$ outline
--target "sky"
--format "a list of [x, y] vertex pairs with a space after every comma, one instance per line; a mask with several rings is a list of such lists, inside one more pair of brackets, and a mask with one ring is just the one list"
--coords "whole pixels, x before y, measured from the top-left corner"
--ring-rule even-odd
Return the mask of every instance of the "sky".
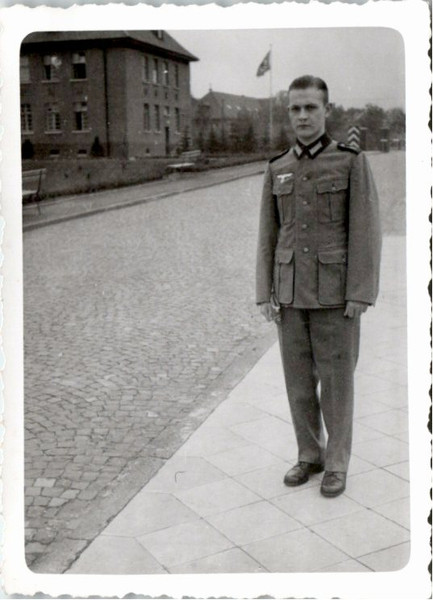
[[191, 92], [194, 97], [201, 99], [211, 88], [215, 91], [258, 97], [270, 97], [270, 71], [260, 77], [256, 76], [257, 68], [268, 51], [272, 46], [272, 93], [287, 89], [291, 80], [303, 74], [311, 74], [321, 77], [327, 82], [330, 93], [330, 101], [345, 108], [362, 107], [369, 103], [377, 104], [385, 109], [397, 107], [404, 109], [405, 101], [404, 43], [399, 33], [393, 29], [376, 27], [342, 28], [214, 30], [169, 30], [170, 34], [183, 46], [201, 60], [191, 63]]

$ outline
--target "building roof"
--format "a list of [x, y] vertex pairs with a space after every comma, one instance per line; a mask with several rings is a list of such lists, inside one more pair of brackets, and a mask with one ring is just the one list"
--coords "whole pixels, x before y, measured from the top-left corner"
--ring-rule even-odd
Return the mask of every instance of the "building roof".
[[241, 111], [251, 113], [251, 114], [258, 113], [263, 106], [269, 102], [269, 99], [264, 99], [213, 91], [211, 90], [198, 101], [198, 105], [208, 105], [212, 111], [212, 109], [217, 110], [220, 115], [222, 110], [225, 118], [236, 118]]
[[62, 45], [87, 46], [91, 43], [96, 46], [130, 46], [139, 47], [145, 50], [153, 50], [157, 49], [159, 55], [175, 58], [189, 62], [200, 60], [182, 46], [171, 36], [166, 32], [162, 30], [141, 30], [139, 31], [98, 31], [46, 32], [36, 32], [31, 34], [26, 37], [22, 44], [22, 50], [26, 51], [33, 50], [35, 46], [57, 46]]

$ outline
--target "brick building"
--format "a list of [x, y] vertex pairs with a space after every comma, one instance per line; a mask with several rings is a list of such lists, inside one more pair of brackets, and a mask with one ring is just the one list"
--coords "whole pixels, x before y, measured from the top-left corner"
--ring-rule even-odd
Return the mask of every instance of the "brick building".
[[242, 137], [252, 125], [257, 140], [261, 140], [267, 136], [269, 124], [269, 99], [260, 99], [210, 90], [206, 95], [194, 102], [194, 134], [197, 143], [206, 145], [212, 133], [219, 141], [224, 140], [228, 144], [233, 137]]
[[198, 60], [163, 30], [150, 31], [95, 31], [32, 33], [22, 43], [20, 59], [21, 107], [21, 131], [24, 157], [54, 157], [89, 156], [93, 154], [123, 158], [170, 155], [174, 153], [185, 137], [190, 137], [192, 116], [190, 88], [190, 62]]

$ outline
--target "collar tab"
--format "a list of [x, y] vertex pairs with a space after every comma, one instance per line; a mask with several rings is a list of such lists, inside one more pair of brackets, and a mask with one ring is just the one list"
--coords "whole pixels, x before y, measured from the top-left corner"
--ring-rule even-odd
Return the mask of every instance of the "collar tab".
[[304, 155], [311, 159], [313, 159], [318, 155], [331, 143], [332, 139], [329, 135], [325, 132], [322, 136], [310, 144], [305, 145], [298, 140], [294, 148], [294, 153], [299, 160]]

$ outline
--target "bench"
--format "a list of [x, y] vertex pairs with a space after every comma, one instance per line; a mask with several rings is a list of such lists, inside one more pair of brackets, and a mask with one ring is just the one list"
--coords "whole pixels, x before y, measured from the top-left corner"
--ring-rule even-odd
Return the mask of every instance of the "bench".
[[40, 204], [39, 206], [41, 187], [46, 175], [46, 168], [42, 168], [22, 172], [22, 202], [37, 202], [38, 212], [40, 215]]
[[167, 165], [167, 170], [170, 172], [182, 172], [189, 171], [193, 170], [195, 166], [202, 156], [201, 150], [197, 149], [183, 152], [179, 155], [179, 159], [183, 161], [178, 163]]

